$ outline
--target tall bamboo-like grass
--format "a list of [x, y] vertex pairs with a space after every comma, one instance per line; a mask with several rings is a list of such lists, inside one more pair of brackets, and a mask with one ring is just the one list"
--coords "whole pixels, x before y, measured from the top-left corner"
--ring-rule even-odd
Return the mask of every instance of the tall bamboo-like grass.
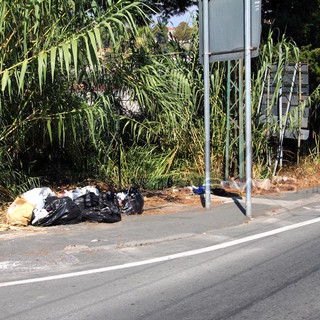
[[[30, 177], [37, 175], [43, 182], [50, 176], [61, 182], [88, 177], [116, 182], [120, 176], [118, 166], [121, 161], [121, 177], [124, 186], [141, 181], [153, 181], [149, 185], [158, 185], [157, 180], [169, 182], [182, 180], [186, 183], [200, 183], [204, 173], [204, 149], [203, 70], [199, 61], [197, 29], [195, 25], [189, 50], [184, 49], [178, 42], [167, 43], [164, 49], [156, 40], [155, 35], [149, 27], [137, 28], [135, 20], [145, 18], [140, 1], [106, 0], [103, 7], [98, 6], [96, 1], [91, 1], [90, 7], [86, 1], [1, 0], [0, 5], [0, 78], [1, 87], [0, 124], [0, 160], [7, 165], [0, 165], [0, 187], [12, 195], [38, 182]], [[213, 179], [221, 178], [223, 169], [226, 138], [226, 63], [212, 63], [210, 81], [211, 127], [211, 168]], [[256, 64], [253, 80], [253, 141], [254, 161], [258, 164], [255, 175], [260, 176], [267, 172], [265, 158], [267, 147], [266, 133], [271, 129], [258, 121], [257, 107], [265, 69], [277, 60], [277, 48], [270, 37], [267, 43], [262, 47], [260, 59]], [[238, 156], [238, 120], [235, 114], [231, 126], [231, 142], [230, 159], [235, 163]], [[294, 46], [283, 40], [284, 56], [285, 63], [291, 60], [295, 52]], [[134, 111], [130, 105], [137, 106]]]
[[[174, 180], [189, 180], [190, 175], [197, 178], [204, 175], [203, 161], [204, 157], [203, 100], [203, 74], [198, 55], [198, 39], [194, 37], [191, 50], [187, 51], [176, 42], [171, 44], [173, 47], [171, 51], [177, 53], [150, 56], [149, 63], [141, 68], [137, 68], [132, 76], [134, 80], [126, 84], [131, 91], [132, 95], [141, 107], [141, 114], [135, 117], [123, 116], [122, 120], [126, 122], [124, 128], [124, 134], [128, 136], [132, 144], [127, 146], [129, 151], [126, 155], [127, 173], [133, 177], [148, 177], [154, 179], [161, 179], [170, 177]], [[214, 175], [218, 176], [222, 165], [222, 156], [224, 152], [225, 120], [223, 99], [224, 85], [224, 64], [217, 64], [212, 66], [211, 80], [211, 98], [212, 138], [213, 154], [212, 159]]]
[[[202, 67], [199, 63], [198, 50], [198, 40], [195, 34], [190, 50], [186, 51], [177, 43], [173, 43], [172, 55], [157, 55], [155, 60], [151, 52], [146, 64], [141, 68], [136, 68], [131, 82], [126, 82], [126, 86], [131, 90], [133, 98], [138, 101], [142, 111], [138, 117], [123, 116], [122, 120], [125, 121], [124, 132], [129, 138], [123, 151], [124, 157], [126, 181], [130, 181], [130, 176], [135, 178], [144, 177], [155, 179], [171, 178], [177, 181], [181, 179], [185, 181], [198, 180], [204, 176], [204, 139], [203, 94], [203, 72]], [[281, 76], [288, 65], [299, 61], [299, 50], [295, 44], [283, 37], [280, 42], [274, 44], [271, 33], [266, 42], [262, 44], [259, 58], [253, 59], [252, 96], [252, 122], [253, 174], [254, 178], [263, 178], [271, 176], [273, 164], [277, 156], [278, 146], [276, 139], [270, 144], [270, 136], [279, 136], [279, 120], [261, 121], [262, 111], [259, 105], [266, 71], [272, 65], [278, 65], [273, 84], [275, 91], [269, 106], [269, 113], [272, 114], [272, 110], [278, 103], [278, 97], [281, 80]], [[219, 62], [211, 65], [210, 88], [211, 122], [211, 170], [213, 178], [218, 180], [223, 177], [224, 158], [226, 142], [226, 63]], [[231, 111], [230, 146], [230, 163], [234, 164], [234, 171], [238, 171], [239, 157], [239, 116], [237, 106]], [[239, 103], [237, 96], [232, 92], [232, 99], [234, 103]], [[238, 66], [237, 62], [233, 64], [236, 73]], [[279, 50], [281, 46], [282, 54], [279, 58]]]
[[[101, 7], [96, 0], [91, 1], [89, 6], [87, 1], [59, 0], [55, 1], [31, 0], [1, 0], [0, 5], [0, 81], [1, 87], [0, 98], [0, 163], [5, 164], [0, 166], [0, 187], [4, 190], [9, 190], [12, 196], [24, 186], [29, 187], [34, 183], [34, 179], [28, 178], [37, 172], [44, 176], [50, 173], [54, 176], [64, 175], [64, 161], [71, 170], [85, 171], [92, 163], [87, 155], [99, 148], [100, 139], [112, 138], [112, 134], [108, 134], [109, 124], [113, 125], [111, 101], [108, 97], [96, 100], [93, 104], [89, 103], [86, 94], [90, 89], [93, 93], [96, 89], [97, 78], [104, 72], [101, 58], [106, 46], [116, 49], [120, 44], [119, 39], [128, 32], [133, 33], [137, 31], [135, 22], [137, 17], [145, 19], [141, 3], [137, 1], [115, 0], [106, 0]], [[12, 189], [13, 185], [22, 186]], [[12, 173], [10, 177], [5, 172]]]
[[[129, 151], [126, 155], [126, 172], [135, 177], [161, 178], [170, 176], [175, 180], [183, 179], [189, 181], [188, 177], [193, 176], [203, 177], [204, 171], [203, 76], [202, 66], [198, 63], [197, 41], [195, 37], [194, 47], [186, 53], [176, 42], [176, 49], [180, 54], [164, 55], [150, 60], [151, 65], [145, 65], [143, 69], [136, 70], [135, 79], [132, 84], [128, 84], [142, 109], [140, 117], [122, 117], [126, 122], [125, 129], [130, 128], [130, 133], [132, 144], [127, 146]], [[252, 87], [253, 131], [252, 138], [254, 169], [254, 177], [259, 178], [270, 175], [271, 169], [267, 162], [267, 156], [270, 136], [268, 132], [277, 132], [280, 124], [276, 122], [260, 122], [261, 113], [258, 109], [264, 75], [267, 68], [273, 64], [278, 64], [279, 68], [275, 77], [276, 92], [270, 106], [270, 111], [277, 102], [277, 93], [280, 87], [280, 76], [285, 66], [298, 59], [298, 50], [295, 45], [283, 38], [280, 44], [273, 45], [272, 35], [261, 48], [261, 55], [254, 63], [255, 72]], [[216, 63], [211, 66], [210, 86], [211, 122], [211, 131], [212, 177], [218, 179], [222, 178], [226, 138], [226, 63]], [[237, 115], [233, 111], [231, 122], [231, 133], [230, 163], [238, 163], [239, 151], [239, 138], [237, 134], [239, 127]], [[280, 62], [278, 52], [280, 45], [283, 51]], [[276, 144], [271, 158], [276, 157]]]
[[[277, 156], [278, 148], [277, 139], [270, 145], [270, 140], [271, 136], [279, 136], [279, 121], [274, 121], [272, 114], [273, 108], [278, 105], [278, 99], [281, 82], [281, 79], [287, 66], [291, 63], [297, 63], [299, 60], [299, 49], [293, 42], [289, 41], [283, 36], [280, 42], [275, 44], [272, 38], [272, 33], [270, 33], [268, 38], [261, 48], [259, 58], [255, 67], [256, 71], [253, 73], [252, 86], [252, 109], [253, 118], [252, 124], [253, 168], [254, 177], [258, 178], [262, 178], [271, 176], [272, 170], [272, 164], [270, 165], [269, 160], [274, 161]], [[270, 116], [265, 118], [265, 122], [261, 122], [262, 110], [258, 108], [261, 94], [264, 86], [266, 88], [267, 84], [266, 73], [272, 65], [278, 65], [275, 76], [274, 75], [272, 84], [275, 88], [268, 110], [266, 111]], [[278, 54], [280, 49], [283, 54]]]

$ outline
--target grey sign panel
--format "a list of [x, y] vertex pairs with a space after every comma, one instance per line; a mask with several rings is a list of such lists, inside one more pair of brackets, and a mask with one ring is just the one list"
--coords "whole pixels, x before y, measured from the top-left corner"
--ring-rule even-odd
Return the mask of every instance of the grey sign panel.
[[[288, 118], [284, 137], [290, 139], [298, 139], [299, 135], [298, 120], [299, 106], [301, 103], [301, 113], [302, 111], [300, 127], [301, 125], [301, 140], [306, 140], [309, 136], [309, 115], [310, 111], [309, 104], [309, 82], [308, 67], [307, 63], [301, 63], [301, 79], [299, 76], [299, 70], [298, 70], [292, 92], [291, 101], [288, 101], [292, 84], [295, 66], [295, 65], [286, 66], [283, 72], [282, 79], [282, 103], [281, 118], [284, 120], [289, 102]], [[266, 122], [273, 123], [279, 121], [279, 96], [274, 96], [276, 89], [276, 80], [278, 65], [270, 65], [270, 76], [269, 99], [268, 98], [268, 88], [264, 88], [264, 92], [262, 96], [262, 101], [261, 108], [262, 114], [260, 118], [260, 122]], [[299, 90], [299, 81], [301, 85], [301, 97]]]
[[[303, 85], [301, 88], [302, 95], [306, 95], [309, 96], [309, 85]], [[290, 87], [283, 87], [283, 93], [284, 95], [289, 94], [290, 90], [291, 90]], [[298, 94], [299, 92], [299, 88], [296, 84], [293, 89], [293, 94]], [[276, 86], [270, 86], [270, 94], [274, 95], [273, 94], [276, 90]]]
[[[295, 65], [293, 64], [285, 66], [285, 72], [290, 73], [290, 71], [293, 75], [295, 69]], [[301, 65], [301, 72], [304, 73], [308, 74], [308, 64], [304, 62], [302, 62]], [[271, 73], [276, 73], [278, 69], [278, 65], [276, 64], [269, 66]]]
[[[301, 88], [302, 95], [306, 95], [309, 96], [309, 85], [302, 85]], [[282, 90], [284, 95], [289, 94], [291, 88], [287, 86], [284, 86]], [[299, 89], [298, 85], [295, 85], [293, 88], [293, 94], [297, 94], [299, 93]], [[276, 87], [275, 85], [271, 85], [270, 88], [270, 93], [272, 94], [276, 91]]]
[[[299, 136], [299, 130], [293, 130], [287, 129], [285, 133], [285, 138], [289, 139], [293, 139], [297, 140]], [[306, 129], [301, 129], [300, 132], [300, 139], [303, 140], [307, 140], [309, 137], [310, 130]]]
[[[265, 106], [262, 107], [263, 114], [260, 118], [260, 121], [263, 122], [267, 121], [270, 123], [277, 122], [279, 118], [279, 110], [278, 106], [274, 106], [273, 105], [272, 110], [267, 111]], [[290, 125], [290, 124], [294, 125], [294, 122], [297, 126], [297, 121], [298, 117], [297, 113], [298, 111], [296, 107], [290, 107], [289, 110], [287, 127], [291, 126]], [[302, 114], [301, 121], [301, 128], [303, 128], [307, 129], [309, 124], [309, 107], [305, 107]], [[283, 104], [282, 111], [282, 119], [284, 120], [287, 107]], [[269, 117], [267, 114], [270, 113]]]
[[[244, 29], [245, 25], [244, 20], [244, 0], [211, 0], [209, 3], [209, 39], [210, 61], [217, 61], [236, 60], [244, 57], [244, 45], [245, 41], [244, 36], [245, 34]], [[259, 51], [261, 28], [261, 0], [251, 0], [251, 41], [252, 57], [258, 56]], [[199, 0], [199, 7], [200, 41], [200, 58], [203, 63], [203, 19], [202, 0]]]
[[[269, 102], [268, 104], [268, 99], [267, 94], [264, 94], [262, 100], [262, 106], [266, 106], [271, 104], [272, 102], [272, 98], [270, 95]], [[299, 104], [299, 98], [297, 95], [293, 95], [291, 99], [290, 106], [298, 106]], [[301, 101], [303, 105], [308, 106], [309, 101], [308, 100], [308, 96], [305, 95], [301, 97]], [[286, 107], [288, 102], [288, 97], [283, 95], [282, 100], [283, 107]]]
[[[292, 76], [293, 72], [292, 74], [288, 73], [286, 73], [283, 77], [283, 85], [288, 86], [290, 86], [292, 81]], [[301, 73], [301, 85], [308, 85], [309, 83], [308, 74], [306, 73]]]
[[[298, 106], [299, 104], [299, 96], [297, 95], [293, 95], [291, 99], [290, 106]], [[301, 101], [303, 105], [308, 106], [309, 102], [309, 97], [307, 95], [303, 95], [302, 97], [301, 95]], [[288, 102], [288, 98], [287, 96], [283, 96], [282, 104], [286, 106]]]

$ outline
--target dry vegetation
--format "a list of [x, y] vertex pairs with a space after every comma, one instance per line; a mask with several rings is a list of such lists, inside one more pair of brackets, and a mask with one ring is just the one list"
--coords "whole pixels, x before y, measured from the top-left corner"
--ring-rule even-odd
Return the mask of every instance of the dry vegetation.
[[[143, 215], [164, 214], [171, 214], [179, 211], [188, 210], [195, 208], [202, 208], [201, 200], [199, 195], [194, 195], [191, 187], [179, 188], [173, 188], [154, 191], [143, 191], [145, 202]], [[320, 163], [317, 161], [311, 161], [308, 157], [300, 166], [283, 168], [275, 179], [272, 180], [270, 190], [260, 190], [253, 188], [253, 196], [283, 192], [295, 192], [293, 191], [309, 188], [316, 188], [320, 187]], [[229, 197], [236, 195], [245, 195], [245, 190], [214, 188], [213, 191], [214, 195]], [[2, 206], [0, 209], [0, 231], [5, 231], [11, 229], [16, 229], [18, 228], [6, 225], [6, 216], [7, 206]], [[74, 186], [66, 186], [54, 189], [59, 192], [63, 189], [71, 189], [76, 187]], [[104, 191], [108, 189], [102, 182], [98, 184], [99, 189]], [[214, 200], [214, 205], [220, 205], [223, 203], [218, 199]]]

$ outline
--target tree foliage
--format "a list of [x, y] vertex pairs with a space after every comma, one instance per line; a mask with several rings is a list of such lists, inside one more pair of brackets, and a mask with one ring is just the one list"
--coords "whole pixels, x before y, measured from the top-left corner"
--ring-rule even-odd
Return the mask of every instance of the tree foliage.
[[170, 0], [163, 0], [157, 1], [147, 0], [143, 0], [143, 1], [148, 7], [153, 9], [155, 12], [160, 13], [163, 17], [167, 17], [166, 18], [185, 13], [191, 6], [199, 4], [197, 0], [178, 0], [174, 1]]
[[107, 72], [110, 65], [116, 65], [116, 59], [111, 60], [109, 55], [102, 60], [106, 45], [114, 52], [119, 51], [122, 40], [127, 34], [136, 32], [135, 20], [137, 16], [144, 17], [141, 7], [141, 3], [123, 0], [111, 1], [104, 1], [105, 7], [99, 6], [97, 1], [91, 1], [90, 8], [86, 8], [87, 1], [58, 0], [54, 1], [40, 0], [1, 0], [0, 5], [0, 81], [1, 85], [0, 116], [0, 162], [6, 166], [0, 166], [0, 187], [9, 188], [13, 180], [7, 178], [6, 171], [12, 172], [11, 177], [17, 177], [16, 185], [27, 187], [22, 178], [42, 171], [45, 167], [49, 175], [51, 168], [56, 178], [63, 165], [68, 169], [86, 170], [88, 163], [87, 156], [93, 148], [97, 152], [98, 142], [103, 132], [105, 140], [113, 141], [112, 130], [104, 131], [107, 126], [114, 127], [112, 108], [113, 104], [112, 95], [88, 104], [87, 93], [97, 91], [97, 79]]
[[[314, 48], [320, 47], [320, 0], [285, 0], [281, 1], [273, 0], [263, 0], [263, 13], [265, 25], [264, 26], [264, 36], [266, 39], [269, 29], [270, 23], [273, 30], [278, 29], [280, 33], [279, 40], [282, 34], [286, 34], [287, 37], [291, 37], [296, 43], [299, 46], [305, 46], [310, 45]], [[275, 32], [273, 36], [278, 36]]]
[[158, 43], [161, 45], [166, 45], [168, 42], [168, 28], [165, 24], [158, 22], [152, 29], [152, 31], [154, 35], [157, 42]]
[[175, 29], [174, 34], [175, 39], [176, 39], [181, 42], [186, 42], [190, 41], [193, 28], [189, 26], [185, 21], [181, 22], [180, 23]]

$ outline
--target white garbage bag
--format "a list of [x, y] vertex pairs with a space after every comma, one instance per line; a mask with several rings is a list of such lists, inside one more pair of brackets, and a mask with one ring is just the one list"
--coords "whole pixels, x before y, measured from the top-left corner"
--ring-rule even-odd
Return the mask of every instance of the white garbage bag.
[[31, 223], [32, 225], [36, 225], [37, 221], [38, 221], [43, 218], [48, 216], [49, 214], [49, 212], [43, 208], [42, 209], [38, 209], [36, 207], [33, 211], [32, 219]]
[[73, 192], [73, 200], [76, 199], [81, 196], [87, 194], [91, 192], [95, 194], [97, 196], [99, 196], [99, 190], [96, 188], [92, 186], [85, 186], [87, 187], [79, 188], [75, 189]]
[[45, 203], [45, 199], [50, 196], [55, 196], [55, 194], [50, 188], [46, 187], [42, 188], [35, 188], [30, 190], [23, 194], [22, 195], [21, 197], [25, 199], [35, 207], [35, 208], [40, 209], [44, 208]]

